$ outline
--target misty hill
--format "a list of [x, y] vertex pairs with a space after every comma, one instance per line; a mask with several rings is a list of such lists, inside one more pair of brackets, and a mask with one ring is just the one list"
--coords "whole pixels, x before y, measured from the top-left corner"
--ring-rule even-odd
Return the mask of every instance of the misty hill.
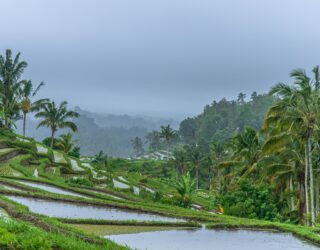
[[[150, 130], [158, 129], [162, 125], [169, 124], [173, 127], [177, 128], [179, 123], [171, 119], [155, 118], [140, 116], [119, 115], [111, 114], [99, 114], [84, 110], [79, 107], [74, 108], [80, 115], [80, 117], [74, 121], [78, 127], [78, 131], [73, 137], [78, 140], [77, 144], [81, 147], [81, 154], [86, 155], [90, 155], [95, 154], [101, 150], [111, 156], [128, 157], [134, 155], [132, 148], [131, 141], [136, 135], [145, 141], [145, 137]], [[40, 141], [49, 136], [50, 136], [50, 131], [45, 128], [36, 129], [38, 121], [33, 118], [28, 118], [27, 125], [27, 136], [33, 137]], [[22, 131], [22, 123], [20, 120], [17, 124], [17, 130], [20, 134]], [[58, 135], [67, 132], [67, 131], [60, 130]]]
[[261, 124], [268, 109], [276, 99], [274, 97], [265, 94], [259, 95], [255, 92], [253, 92], [249, 100], [246, 100], [245, 95], [240, 93], [237, 100], [233, 100], [229, 101], [224, 98], [221, 100], [212, 102], [211, 105], [206, 105], [202, 113], [195, 117], [186, 119], [181, 122], [179, 130], [181, 137], [185, 143], [196, 143], [207, 149], [209, 144], [213, 141], [225, 142], [233, 136], [235, 132], [242, 131], [247, 125], [256, 129], [261, 129]]
[[168, 119], [164, 118], [157, 118], [139, 115], [135, 116], [126, 115], [126, 114], [122, 115], [110, 114], [100, 114], [91, 112], [84, 110], [79, 107], [75, 107], [75, 111], [79, 113], [81, 116], [85, 116], [93, 119], [95, 124], [102, 128], [115, 128], [121, 127], [129, 129], [130, 128], [136, 127], [140, 128], [144, 128], [148, 130], [154, 130], [158, 129], [162, 125], [170, 124], [173, 128], [178, 128], [179, 122], [169, 118]]

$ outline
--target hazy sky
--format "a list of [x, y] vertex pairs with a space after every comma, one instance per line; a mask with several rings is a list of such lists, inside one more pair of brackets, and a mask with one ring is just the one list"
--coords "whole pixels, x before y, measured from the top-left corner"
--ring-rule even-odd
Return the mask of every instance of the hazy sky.
[[37, 82], [43, 80], [47, 84], [40, 94], [58, 100], [68, 100], [71, 105], [77, 105], [93, 111], [103, 112], [173, 116], [181, 116], [197, 114], [201, 112], [204, 105], [222, 97], [233, 98], [240, 92], [250, 93], [255, 90], [266, 93], [270, 86], [280, 80], [287, 81], [289, 72], [294, 68], [301, 67], [309, 70], [315, 65], [320, 63], [320, 0], [129, 0], [0, 0], [0, 48], [2, 54], [7, 47], [22, 52], [22, 57], [30, 64], [25, 76]]

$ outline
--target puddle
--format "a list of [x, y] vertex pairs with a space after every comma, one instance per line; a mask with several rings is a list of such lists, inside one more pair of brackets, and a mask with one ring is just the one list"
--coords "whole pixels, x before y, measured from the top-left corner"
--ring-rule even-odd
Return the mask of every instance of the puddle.
[[54, 162], [59, 163], [67, 164], [65, 163], [67, 163], [62, 153], [55, 151], [53, 152], [54, 158]]
[[140, 188], [135, 186], [133, 186], [133, 190], [134, 194], [139, 195], [140, 193]]
[[40, 176], [38, 175], [38, 171], [37, 167], [34, 171], [34, 172], [33, 176], [36, 177]]
[[125, 183], [129, 182], [122, 176], [120, 176], [117, 178], [123, 182], [127, 182]]
[[129, 189], [130, 187], [130, 186], [122, 182], [118, 181], [114, 179], [113, 178], [113, 183], [115, 188], [124, 189]]
[[81, 165], [90, 169], [94, 169], [93, 168], [90, 163], [81, 163]]
[[76, 160], [72, 159], [70, 159], [72, 170], [77, 171], [82, 171], [85, 170], [81, 168]]
[[36, 144], [37, 151], [38, 153], [42, 153], [47, 154], [48, 153], [48, 149], [45, 147], [39, 144]]

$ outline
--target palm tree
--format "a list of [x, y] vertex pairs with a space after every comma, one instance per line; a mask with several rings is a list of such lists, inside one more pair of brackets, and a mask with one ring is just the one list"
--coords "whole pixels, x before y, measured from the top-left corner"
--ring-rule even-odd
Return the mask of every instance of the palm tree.
[[252, 175], [257, 176], [257, 170], [258, 172], [257, 164], [260, 158], [261, 154], [261, 142], [258, 133], [254, 129], [250, 127], [246, 127], [243, 133], [239, 133], [234, 136], [231, 145], [231, 149], [235, 152], [230, 160], [221, 162], [219, 165], [221, 167], [230, 168], [234, 168], [234, 172], [231, 172], [232, 177], [243, 178]]
[[169, 149], [171, 141], [176, 135], [176, 131], [173, 130], [169, 124], [166, 126], [161, 126], [160, 137], [161, 138], [165, 141], [166, 145], [167, 153], [167, 158], [169, 158]]
[[210, 155], [206, 157], [208, 158], [206, 159], [209, 169], [209, 185], [210, 189], [212, 188], [212, 184], [213, 176], [215, 175], [216, 179], [215, 177], [216, 181], [220, 171], [217, 166], [221, 163], [223, 159], [226, 155], [224, 145], [220, 142], [212, 142], [210, 146]]
[[39, 112], [34, 116], [37, 118], [41, 118], [42, 120], [38, 125], [37, 127], [46, 127], [50, 128], [51, 132], [51, 143], [50, 145], [52, 149], [53, 147], [54, 140], [55, 136], [55, 133], [61, 128], [70, 128], [73, 132], [77, 131], [77, 127], [76, 124], [70, 119], [79, 117], [79, 114], [77, 112], [68, 110], [67, 107], [67, 102], [65, 101], [61, 102], [59, 106], [56, 106], [55, 102], [51, 100], [51, 102], [44, 103], [40, 108]]
[[55, 148], [56, 147], [60, 149], [64, 152], [68, 154], [68, 153], [72, 151], [75, 145], [76, 140], [73, 140], [71, 132], [66, 134], [62, 134], [55, 144]]
[[144, 150], [143, 143], [140, 137], [136, 136], [135, 138], [131, 140], [132, 146], [135, 152], [136, 156], [140, 156], [144, 154]]
[[20, 89], [23, 82], [20, 78], [23, 73], [25, 68], [27, 67], [27, 63], [24, 61], [20, 61], [20, 53], [17, 54], [13, 60], [12, 56], [12, 52], [10, 49], [6, 49], [5, 56], [0, 55], [0, 100], [3, 111], [6, 113], [4, 117], [4, 123], [5, 127], [10, 128], [12, 124], [15, 121], [20, 118], [19, 113], [19, 109]]
[[306, 213], [308, 214], [309, 210], [308, 191], [308, 178], [310, 185], [310, 196], [311, 218], [312, 227], [315, 225], [314, 191], [313, 171], [312, 162], [312, 155], [314, 136], [315, 132], [318, 131], [319, 119], [320, 87], [319, 74], [319, 68], [317, 65], [313, 70], [314, 76], [313, 80], [309, 78], [304, 70], [300, 69], [295, 70], [289, 75], [294, 78], [294, 87], [283, 83], [278, 83], [271, 89], [270, 94], [277, 94], [281, 99], [268, 111], [267, 118], [265, 122], [265, 126], [272, 124], [276, 124], [287, 127], [291, 132], [302, 139], [304, 143], [305, 153], [305, 185]]
[[294, 182], [298, 183], [297, 187], [299, 192], [299, 220], [302, 224], [305, 204], [304, 192], [304, 188], [303, 184], [304, 180], [304, 154], [303, 143], [298, 139], [293, 137], [287, 131], [278, 133], [279, 134], [269, 136], [263, 146], [262, 150], [264, 157], [259, 161], [259, 166], [264, 169], [266, 175], [276, 186], [276, 191], [281, 186], [285, 186], [288, 191], [289, 189], [289, 198], [290, 210], [291, 212], [295, 210], [295, 204], [294, 200], [295, 196]]
[[203, 155], [200, 151], [198, 147], [194, 146], [195, 147], [191, 147], [189, 151], [190, 152], [189, 156], [189, 160], [192, 164], [194, 167], [196, 175], [196, 188], [199, 189], [199, 170], [201, 162], [204, 160], [204, 156]]
[[185, 150], [183, 149], [175, 149], [173, 153], [173, 162], [177, 169], [180, 176], [184, 175], [186, 171], [187, 165], [187, 154]]
[[179, 196], [179, 201], [180, 205], [184, 206], [188, 206], [191, 204], [193, 195], [195, 191], [194, 185], [195, 187], [195, 181], [193, 180], [192, 179], [189, 172], [184, 176], [182, 176], [179, 182], [177, 182], [175, 186], [176, 190], [180, 197]]
[[30, 112], [38, 111], [40, 108], [44, 103], [49, 101], [49, 99], [42, 99], [32, 102], [31, 98], [35, 96], [40, 89], [40, 88], [44, 86], [44, 83], [42, 82], [37, 86], [35, 90], [33, 90], [33, 86], [31, 81], [27, 81], [23, 81], [23, 85], [21, 89], [21, 93], [22, 99], [20, 103], [20, 105], [23, 115], [23, 136], [25, 136], [26, 132], [26, 122], [27, 114]]
[[106, 154], [101, 150], [96, 154], [94, 156], [94, 160], [93, 158], [92, 162], [97, 164], [101, 164], [103, 163], [106, 168], [108, 164], [108, 155]]

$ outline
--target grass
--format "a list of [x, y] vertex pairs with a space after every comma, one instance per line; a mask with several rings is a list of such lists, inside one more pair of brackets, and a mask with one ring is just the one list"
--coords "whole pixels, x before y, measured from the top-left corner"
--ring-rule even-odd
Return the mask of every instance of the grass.
[[261, 229], [274, 230], [284, 232], [291, 233], [299, 238], [310, 241], [311, 242], [320, 245], [320, 229], [315, 227], [316, 228], [305, 226], [276, 222], [265, 221], [252, 219], [240, 218], [229, 216], [220, 215], [222, 221], [218, 222], [206, 224], [208, 229]]
[[160, 231], [169, 230], [182, 229], [184, 229], [180, 227], [176, 227], [156, 226], [142, 226], [128, 225], [124, 226], [114, 225], [98, 225], [78, 224], [72, 224], [72, 226], [85, 232], [100, 236], [113, 235], [123, 234], [138, 233], [143, 232]]
[[124, 220], [120, 221], [118, 220], [113, 220], [91, 219], [85, 219], [63, 218], [55, 218], [58, 220], [65, 223], [72, 224], [77, 224], [104, 225], [108, 225], [129, 226], [147, 226], [151, 227], [155, 226], [170, 227], [191, 227], [195, 228], [197, 227], [201, 227], [201, 224], [196, 222], [189, 221], [185, 222], [172, 222], [150, 221], [146, 221]]
[[28, 223], [10, 219], [9, 220], [0, 218], [0, 249], [30, 250], [38, 249], [41, 250], [59, 249], [70, 250], [81, 250], [85, 249], [92, 250], [108, 249], [113, 250], [125, 250], [129, 248], [120, 246], [108, 240], [104, 240], [100, 245], [98, 244], [87, 243], [72, 236], [66, 236], [60, 233], [56, 233], [42, 230]]
[[[53, 151], [48, 148], [48, 154], [37, 154], [36, 149], [36, 142], [32, 139], [28, 142], [18, 141], [13, 134], [0, 134], [0, 143], [7, 145], [10, 149], [0, 150], [0, 157], [18, 150], [21, 154], [2, 163], [0, 167], [0, 175], [7, 177], [0, 180], [11, 184], [16, 180], [25, 180], [52, 185], [70, 191], [90, 196], [92, 199], [50, 193], [40, 189], [27, 187], [22, 184], [12, 184], [25, 189], [26, 193], [0, 189], [1, 194], [13, 194], [22, 196], [75, 203], [86, 205], [93, 205], [126, 209], [141, 212], [146, 212], [168, 216], [188, 219], [206, 223], [208, 228], [241, 229], [269, 229], [292, 233], [297, 236], [315, 243], [320, 244], [320, 229], [283, 223], [238, 218], [224, 215], [213, 215], [203, 211], [194, 211], [169, 204], [153, 201], [152, 196], [144, 197], [136, 196], [129, 191], [117, 190], [110, 188], [99, 188], [66, 183], [65, 181], [72, 176], [81, 176], [74, 173], [62, 174], [68, 164], [58, 164], [53, 162]], [[0, 197], [0, 207], [7, 208], [6, 210], [12, 219], [6, 221], [0, 220], [0, 249], [112, 249], [128, 249], [119, 246], [109, 241], [94, 237], [84, 233], [90, 231], [100, 235], [106, 235], [110, 233], [134, 233], [149, 230], [154, 231], [172, 229], [177, 227], [200, 226], [196, 223], [178, 224], [171, 223], [167, 224], [163, 223], [128, 221], [85, 220], [73, 219], [56, 219], [30, 213], [26, 207], [8, 200], [4, 197]], [[160, 192], [164, 195], [175, 192], [171, 180], [157, 177], [161, 175], [161, 162], [157, 161], [138, 160], [132, 161], [124, 159], [110, 159], [111, 166], [106, 176], [111, 177], [122, 176], [127, 180], [130, 186], [145, 186]], [[194, 202], [208, 208], [210, 204], [210, 194], [204, 190], [195, 197]], [[23, 161], [29, 158], [38, 161], [39, 178], [33, 177], [34, 166], [23, 165]], [[93, 180], [89, 170], [80, 175], [97, 184], [108, 184], [108, 180]], [[107, 195], [110, 194], [125, 198], [125, 200], [117, 200]], [[101, 173], [97, 167], [93, 163], [94, 171]], [[8, 204], [12, 204], [8, 211]], [[18, 174], [22, 176], [13, 176]]]
[[[42, 216], [29, 212], [27, 207], [18, 203], [11, 201], [4, 197], [0, 197], [0, 207], [4, 208], [9, 215], [9, 218], [0, 219], [0, 249], [79, 249], [105, 249], [124, 250], [128, 248], [119, 246], [110, 241], [86, 234], [82, 231], [62, 223], [55, 219], [44, 216]], [[41, 244], [43, 242], [43, 247]]]

